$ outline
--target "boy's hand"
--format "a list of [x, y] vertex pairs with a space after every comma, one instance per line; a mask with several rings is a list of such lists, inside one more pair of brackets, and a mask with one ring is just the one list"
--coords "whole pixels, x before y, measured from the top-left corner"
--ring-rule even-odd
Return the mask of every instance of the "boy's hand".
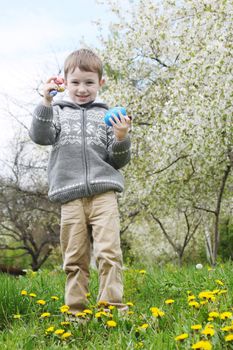
[[48, 79], [43, 88], [43, 96], [44, 94], [43, 104], [48, 107], [52, 106], [51, 105], [52, 99], [53, 101], [53, 96], [50, 95], [50, 91], [52, 90], [56, 90], [58, 87], [58, 85], [54, 83], [57, 77], [55, 76], [53, 76]]
[[124, 116], [123, 114], [119, 112], [120, 120], [119, 117], [113, 115], [110, 121], [113, 127], [114, 134], [117, 141], [121, 141], [125, 139], [127, 135], [131, 125], [131, 118], [127, 117], [129, 116]]

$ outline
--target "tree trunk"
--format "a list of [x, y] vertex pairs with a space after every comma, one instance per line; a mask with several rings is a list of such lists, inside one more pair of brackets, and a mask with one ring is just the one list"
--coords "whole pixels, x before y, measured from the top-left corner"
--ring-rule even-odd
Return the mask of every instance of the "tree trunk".
[[206, 252], [207, 260], [209, 260], [210, 264], [213, 265], [213, 248], [211, 239], [210, 235], [209, 228], [206, 223], [204, 230], [205, 239], [206, 247]]
[[226, 182], [229, 174], [231, 170], [231, 165], [228, 165], [226, 169], [225, 170], [220, 188], [220, 189], [217, 200], [217, 204], [215, 214], [214, 236], [213, 249], [213, 265], [216, 265], [217, 257], [218, 250], [220, 237], [219, 226], [219, 222], [221, 207], [222, 199]]

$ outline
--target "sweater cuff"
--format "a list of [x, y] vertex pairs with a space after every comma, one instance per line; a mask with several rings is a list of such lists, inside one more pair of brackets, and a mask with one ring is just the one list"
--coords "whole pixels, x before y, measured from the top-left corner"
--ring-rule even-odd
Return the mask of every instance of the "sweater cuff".
[[130, 137], [128, 134], [127, 137], [123, 140], [120, 141], [114, 140], [112, 145], [112, 149], [113, 153], [124, 152], [125, 150], [125, 152], [129, 151], [129, 150], [131, 146], [131, 142]]
[[51, 107], [44, 106], [43, 104], [40, 104], [35, 108], [34, 113], [35, 118], [41, 120], [41, 121], [50, 122], [53, 120], [53, 109], [52, 105]]

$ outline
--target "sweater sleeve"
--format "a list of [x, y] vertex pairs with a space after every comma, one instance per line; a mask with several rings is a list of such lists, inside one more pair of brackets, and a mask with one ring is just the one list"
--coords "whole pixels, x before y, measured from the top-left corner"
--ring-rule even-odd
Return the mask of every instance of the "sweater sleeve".
[[52, 145], [55, 143], [59, 130], [54, 121], [54, 111], [52, 105], [51, 107], [47, 107], [41, 104], [39, 104], [35, 109], [33, 115], [32, 123], [29, 131], [29, 135], [32, 140], [36, 143], [40, 145]]
[[114, 136], [112, 130], [108, 133], [108, 144], [109, 162], [115, 169], [119, 169], [123, 167], [130, 161], [131, 155], [131, 142], [129, 134], [125, 139], [121, 141], [117, 141]]

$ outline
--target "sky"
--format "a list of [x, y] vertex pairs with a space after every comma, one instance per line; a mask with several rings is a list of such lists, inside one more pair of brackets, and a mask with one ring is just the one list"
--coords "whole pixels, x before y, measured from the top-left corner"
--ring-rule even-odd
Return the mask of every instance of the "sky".
[[[101, 1], [105, 4], [99, 4], [94, 0], [7, 0], [0, 0], [0, 81], [1, 85], [0, 96], [0, 109], [1, 113], [0, 124], [0, 153], [2, 148], [7, 148], [9, 139], [13, 138], [15, 125], [11, 126], [12, 120], [4, 111], [9, 108], [9, 100], [15, 99], [26, 103], [33, 100], [38, 82], [47, 78], [52, 75], [57, 74], [58, 66], [61, 66], [66, 56], [72, 51], [81, 47], [81, 41], [85, 42], [88, 46], [95, 48], [100, 46], [97, 29], [93, 22], [100, 20], [104, 27], [104, 33], [108, 35], [110, 22], [114, 21], [114, 15], [110, 12], [106, 1]], [[121, 0], [127, 4], [128, 0]]]
[[1, 9], [0, 20], [0, 67], [1, 78], [6, 84], [5, 89], [11, 84], [8, 78], [10, 72], [10, 77], [18, 80], [21, 76], [26, 74], [28, 76], [26, 67], [35, 66], [35, 70], [42, 65], [46, 66], [46, 61], [52, 54], [57, 56], [63, 52], [72, 50], [79, 46], [80, 40], [84, 39], [86, 43], [94, 45], [97, 40], [97, 33], [95, 27], [92, 22], [101, 18], [105, 24], [109, 23], [114, 16], [108, 10], [107, 5], [96, 4], [95, 0], [22, 0], [0, 0]]

